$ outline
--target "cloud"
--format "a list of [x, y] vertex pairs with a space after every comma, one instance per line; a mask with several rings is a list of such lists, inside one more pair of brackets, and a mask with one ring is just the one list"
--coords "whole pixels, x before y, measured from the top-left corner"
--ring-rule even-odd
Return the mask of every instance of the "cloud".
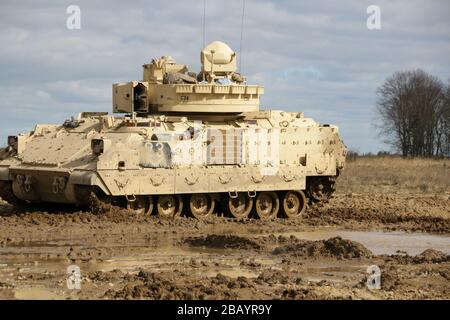
[[[240, 44], [242, 0], [208, 0], [206, 8], [206, 41], [223, 40], [242, 55], [242, 70], [250, 81], [264, 85], [267, 91], [262, 100], [263, 108], [271, 108], [300, 111], [322, 123], [333, 123], [338, 125], [347, 145], [362, 152], [375, 151], [387, 148], [378, 137], [373, 125], [376, 115], [374, 109], [376, 88], [395, 71], [421, 68], [445, 80], [450, 77], [450, 23], [448, 17], [450, 2], [420, 0], [376, 1], [381, 10], [382, 30], [372, 32], [366, 28], [366, 8], [374, 1], [360, 0], [336, 1], [246, 0], [242, 48]], [[99, 2], [85, 1], [21, 1], [20, 6], [13, 0], [3, 0], [0, 4], [0, 41], [3, 45], [0, 54], [0, 141], [5, 141], [7, 135], [32, 129], [36, 123], [60, 123], [79, 112], [92, 110], [111, 111], [111, 83], [142, 78], [141, 65], [158, 56], [170, 54], [196, 71], [200, 68], [199, 53], [203, 44], [202, 27], [203, 0], [183, 1], [179, 0], [153, 1], [136, 0], [132, 3], [116, 0]], [[67, 30], [66, 25], [66, 8], [73, 3], [81, 7], [81, 30]]]

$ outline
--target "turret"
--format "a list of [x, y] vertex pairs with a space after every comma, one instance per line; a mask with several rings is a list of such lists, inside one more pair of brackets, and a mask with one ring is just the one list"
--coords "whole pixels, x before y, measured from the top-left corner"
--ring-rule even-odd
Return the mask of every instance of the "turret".
[[151, 63], [143, 65], [143, 80], [113, 84], [113, 112], [118, 113], [158, 114], [175, 113], [187, 114], [191, 113], [202, 114], [237, 114], [245, 112], [259, 111], [260, 95], [264, 93], [264, 88], [257, 85], [247, 85], [245, 77], [236, 72], [236, 54], [226, 43], [215, 41], [205, 47], [201, 52], [200, 57], [202, 66], [198, 74], [189, 71], [187, 65], [177, 64], [174, 58], [169, 56], [153, 59]]

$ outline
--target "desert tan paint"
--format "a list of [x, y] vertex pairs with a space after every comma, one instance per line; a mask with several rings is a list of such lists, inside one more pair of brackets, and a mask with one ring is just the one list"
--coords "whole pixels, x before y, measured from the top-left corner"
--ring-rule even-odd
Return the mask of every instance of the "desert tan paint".
[[[320, 124], [298, 112], [287, 112], [276, 110], [259, 111], [259, 98], [265, 92], [262, 86], [246, 84], [246, 78], [236, 73], [236, 55], [226, 44], [216, 41], [204, 48], [201, 53], [202, 69], [199, 81], [188, 78], [188, 66], [178, 64], [168, 55], [144, 65], [143, 81], [113, 84], [113, 112], [128, 114], [112, 116], [104, 113], [81, 113], [72, 125], [39, 125], [31, 132], [19, 135], [13, 153], [0, 158], [0, 180], [12, 181], [15, 195], [23, 200], [77, 203], [76, 186], [97, 186], [109, 195], [124, 196], [163, 194], [240, 192], [253, 192], [267, 190], [305, 190], [307, 176], [336, 176], [344, 166], [346, 149], [341, 140], [336, 126]], [[166, 75], [176, 75], [186, 80], [171, 83], [165, 81]], [[93, 143], [102, 143], [98, 150], [93, 148]]]

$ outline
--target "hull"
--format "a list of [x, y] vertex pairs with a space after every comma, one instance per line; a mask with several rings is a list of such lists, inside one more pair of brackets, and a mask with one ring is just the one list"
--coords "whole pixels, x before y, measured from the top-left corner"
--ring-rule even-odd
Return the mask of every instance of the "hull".
[[[18, 153], [0, 161], [0, 180], [11, 183], [13, 193], [17, 198], [31, 202], [83, 203], [77, 193], [77, 186], [92, 186], [107, 196], [128, 198], [142, 195], [159, 195], [205, 193], [246, 193], [250, 196], [262, 191], [308, 190], [308, 180], [317, 177], [336, 177], [343, 168], [346, 150], [340, 139], [337, 126], [321, 125], [299, 114], [280, 111], [264, 111], [243, 115], [231, 121], [201, 121], [184, 117], [164, 117], [138, 118], [138, 125], [131, 127], [125, 126], [127, 119], [104, 116], [91, 116], [83, 119], [82, 124], [72, 129], [55, 126], [42, 127], [23, 139]], [[93, 141], [101, 145], [98, 150], [94, 150]], [[56, 150], [51, 153], [44, 150]]]

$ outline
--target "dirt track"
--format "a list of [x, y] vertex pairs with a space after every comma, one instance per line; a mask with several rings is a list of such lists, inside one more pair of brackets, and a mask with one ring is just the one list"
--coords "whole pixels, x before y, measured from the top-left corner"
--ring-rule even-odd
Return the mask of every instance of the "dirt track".
[[[161, 221], [154, 217], [135, 217], [125, 210], [114, 208], [102, 214], [79, 212], [73, 207], [46, 208], [51, 212], [34, 211], [30, 212], [18, 211], [4, 202], [0, 207], [0, 298], [154, 298], [223, 298], [230, 299], [261, 298], [291, 299], [354, 298], [450, 298], [450, 231], [449, 200], [444, 196], [375, 196], [351, 194], [339, 195], [323, 206], [310, 208], [303, 219], [295, 220], [280, 219], [266, 222], [255, 220], [238, 222], [215, 216], [205, 221], [183, 218], [172, 221]], [[387, 248], [396, 253], [396, 242], [380, 245], [369, 230], [434, 232], [441, 235], [431, 239], [446, 252], [428, 251], [423, 256], [413, 258], [401, 252], [393, 256], [374, 254], [362, 244], [339, 237], [339, 231], [345, 237], [355, 237], [383, 253]], [[68, 290], [66, 286], [66, 267], [72, 263], [80, 266], [83, 278], [81, 291]], [[382, 268], [382, 290], [366, 289], [367, 267], [374, 264]], [[407, 239], [416, 254], [426, 249], [421, 242], [420, 235]], [[396, 232], [397, 238], [409, 235]]]

